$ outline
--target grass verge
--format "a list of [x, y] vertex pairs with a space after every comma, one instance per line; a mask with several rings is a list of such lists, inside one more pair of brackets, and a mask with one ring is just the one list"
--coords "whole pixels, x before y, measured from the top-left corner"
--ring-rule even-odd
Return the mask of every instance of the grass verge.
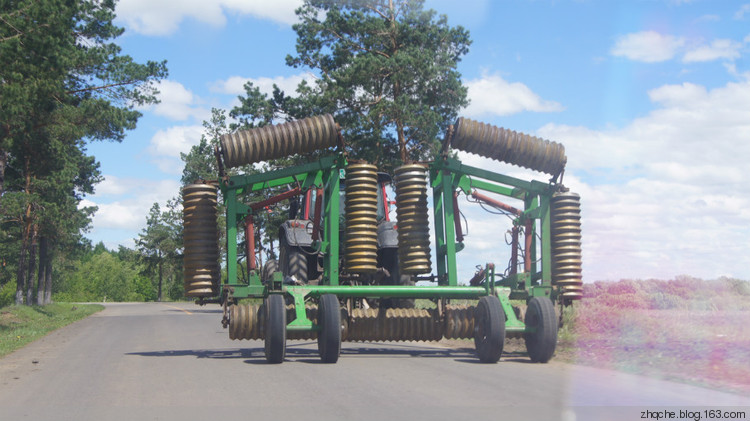
[[0, 358], [44, 336], [50, 332], [79, 320], [104, 309], [103, 305], [93, 304], [54, 303], [46, 306], [9, 306], [0, 308]]

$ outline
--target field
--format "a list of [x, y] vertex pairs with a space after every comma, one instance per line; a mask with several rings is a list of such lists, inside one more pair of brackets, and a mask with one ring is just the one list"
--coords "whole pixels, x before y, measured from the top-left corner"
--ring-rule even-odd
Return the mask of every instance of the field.
[[669, 281], [650, 280], [584, 283], [584, 299], [565, 310], [564, 325], [561, 330], [555, 360], [643, 374], [655, 377], [750, 394], [750, 282], [724, 278], [708, 281], [683, 276]]

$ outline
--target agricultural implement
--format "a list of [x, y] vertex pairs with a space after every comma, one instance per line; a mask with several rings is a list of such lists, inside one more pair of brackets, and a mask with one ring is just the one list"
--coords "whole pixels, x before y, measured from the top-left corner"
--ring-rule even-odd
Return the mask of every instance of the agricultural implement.
[[[217, 153], [220, 180], [189, 185], [184, 188], [185, 291], [200, 304], [220, 303], [225, 311], [222, 321], [231, 339], [263, 339], [267, 362], [278, 363], [284, 361], [287, 339], [317, 340], [321, 360], [330, 364], [338, 361], [342, 341], [435, 341], [447, 339], [473, 339], [480, 362], [494, 363], [500, 359], [506, 337], [524, 338], [530, 360], [545, 363], [554, 354], [561, 308], [582, 296], [580, 207], [578, 196], [561, 185], [566, 160], [563, 145], [463, 118], [448, 130], [440, 156], [430, 163], [407, 163], [393, 171], [397, 220], [391, 222], [385, 185], [392, 180], [372, 165], [348, 159], [338, 125], [329, 114], [277, 125], [236, 132], [222, 137]], [[512, 228], [508, 232], [511, 255], [507, 269], [501, 273], [492, 262], [480, 267], [468, 283], [459, 284], [457, 256], [466, 240], [457, 198], [462, 195], [512, 219]], [[280, 262], [257, 267], [254, 217], [268, 206], [287, 201], [295, 204], [290, 219], [280, 227]], [[528, 181], [466, 165], [454, 157], [455, 149], [549, 174], [549, 181]], [[227, 176], [223, 169], [326, 149], [329, 154], [301, 165], [259, 173]], [[222, 282], [217, 224], [217, 206], [219, 190], [226, 208], [226, 275]], [[415, 298], [434, 303], [430, 308], [414, 308]], [[430, 209], [434, 225], [435, 245], [430, 247]], [[497, 199], [503, 196], [523, 205], [516, 208]], [[249, 201], [250, 194], [262, 193], [263, 200]], [[436, 273], [432, 271], [434, 249]], [[245, 263], [237, 262], [243, 252]]]

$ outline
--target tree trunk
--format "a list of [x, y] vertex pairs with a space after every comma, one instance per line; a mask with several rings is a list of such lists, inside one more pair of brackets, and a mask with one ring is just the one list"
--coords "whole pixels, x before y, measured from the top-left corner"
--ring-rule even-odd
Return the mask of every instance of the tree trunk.
[[51, 298], [52, 280], [52, 255], [51, 250], [48, 249], [47, 252], [46, 264], [45, 273], [45, 286], [44, 305], [50, 304], [52, 302]]
[[31, 234], [31, 242], [29, 250], [28, 264], [28, 268], [25, 281], [26, 297], [26, 301], [27, 305], [31, 305], [35, 304], [34, 299], [34, 278], [36, 266], [37, 235], [37, 227], [33, 226]]
[[158, 265], [158, 301], [161, 302], [162, 300], [162, 258], [161, 251], [158, 251], [158, 260], [159, 258]]
[[26, 262], [26, 258], [29, 246], [31, 226], [31, 204], [29, 203], [26, 207], [24, 222], [22, 233], [17, 270], [15, 304], [20, 305], [24, 304], [24, 285], [26, 277], [26, 273], [27, 267]]
[[5, 171], [7, 164], [8, 156], [9, 156], [7, 151], [5, 150], [0, 150], [0, 197], [4, 191], [4, 185]]
[[37, 305], [45, 305], [45, 283], [46, 279], [47, 257], [47, 238], [43, 236], [39, 238], [38, 245], [39, 262], [38, 263], [37, 290]]

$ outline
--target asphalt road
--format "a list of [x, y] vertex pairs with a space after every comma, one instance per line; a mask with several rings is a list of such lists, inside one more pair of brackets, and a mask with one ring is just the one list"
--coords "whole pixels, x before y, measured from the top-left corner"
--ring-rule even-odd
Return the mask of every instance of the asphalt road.
[[219, 306], [201, 307], [188, 304], [107, 304], [106, 310], [56, 332], [0, 360], [0, 420], [264, 420], [297, 418], [319, 420], [487, 419], [524, 420], [642, 419], [643, 411], [668, 411], [718, 409], [725, 411], [745, 411], [750, 420], [750, 398], [616, 372], [556, 363], [531, 365], [526, 358], [505, 355], [498, 364], [480, 365], [470, 349], [452, 349], [421, 343], [345, 343], [338, 364], [319, 364], [315, 341], [289, 341], [286, 361], [280, 365], [266, 365], [262, 341], [231, 341], [220, 323]]

